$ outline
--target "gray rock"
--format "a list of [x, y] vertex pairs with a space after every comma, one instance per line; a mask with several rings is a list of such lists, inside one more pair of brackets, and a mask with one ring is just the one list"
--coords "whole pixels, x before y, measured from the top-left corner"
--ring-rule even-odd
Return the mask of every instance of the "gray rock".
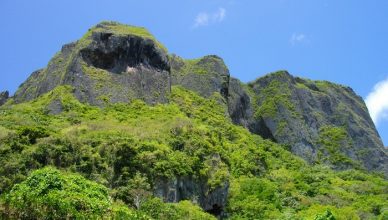
[[196, 92], [200, 95], [204, 97], [210, 97], [213, 93], [217, 92], [221, 94], [224, 98], [227, 98], [229, 90], [229, 80], [230, 76], [229, 71], [223, 61], [220, 57], [214, 55], [210, 55], [197, 59], [189, 60], [185, 60], [173, 54], [170, 59], [171, 61], [171, 77], [172, 85], [179, 85], [185, 88]]
[[63, 46], [61, 52], [55, 55], [46, 68], [35, 72], [30, 76], [26, 82], [21, 85], [15, 95], [15, 102], [22, 102], [31, 100], [52, 90], [59, 85], [70, 85], [74, 87], [74, 95], [81, 101], [100, 106], [107, 104], [105, 103], [128, 102], [134, 99], [143, 99], [147, 104], [163, 103], [167, 102], [167, 97], [170, 92], [170, 68], [167, 53], [151, 35], [142, 36], [145, 30], [141, 29], [140, 35], [137, 31], [138, 27], [127, 26], [116, 23], [108, 22], [103, 22], [90, 30], [82, 39], [74, 43]]
[[257, 120], [254, 115], [254, 107], [253, 98], [254, 96], [247, 85], [242, 83], [238, 79], [230, 78], [228, 95], [228, 106], [229, 114], [234, 124], [238, 124], [247, 128], [252, 132], [256, 134], [259, 134], [266, 139], [275, 140], [271, 132], [265, 124], [262, 119]]
[[7, 91], [2, 91], [4, 92], [0, 92], [0, 106], [6, 103], [9, 98], [9, 92]]
[[200, 206], [206, 211], [220, 218], [223, 218], [225, 214], [225, 210], [227, 202], [229, 186], [229, 180], [225, 179], [222, 184], [211, 186], [209, 182], [220, 167], [219, 166], [223, 163], [221, 159], [220, 155], [216, 154], [211, 156], [211, 170], [206, 177], [195, 178], [191, 176], [181, 177], [177, 177], [173, 179], [165, 179], [156, 181], [155, 188], [155, 195], [163, 198], [165, 202], [178, 202], [182, 200], [189, 200]]
[[[363, 99], [354, 93], [351, 88], [324, 81], [313, 81], [294, 77], [284, 70], [264, 76], [249, 84], [253, 94], [255, 110], [254, 117], [259, 123], [259, 127], [267, 127], [274, 140], [289, 147], [292, 152], [310, 162], [323, 162], [331, 165], [335, 169], [347, 169], [351, 167], [363, 167], [371, 171], [379, 171], [388, 176], [388, 157], [378, 133], [370, 117]], [[267, 133], [262, 134], [262, 129], [251, 131], [268, 137]]]
[[212, 214], [217, 216], [221, 216], [225, 214], [225, 209], [227, 201], [229, 187], [229, 183], [225, 183], [224, 185], [211, 191], [205, 181], [195, 180], [191, 177], [178, 177], [175, 179], [165, 180], [161, 180], [157, 181], [155, 188], [155, 195], [159, 197], [164, 199], [165, 202], [178, 202], [182, 200], [189, 200], [196, 204], [200, 206], [206, 211]]

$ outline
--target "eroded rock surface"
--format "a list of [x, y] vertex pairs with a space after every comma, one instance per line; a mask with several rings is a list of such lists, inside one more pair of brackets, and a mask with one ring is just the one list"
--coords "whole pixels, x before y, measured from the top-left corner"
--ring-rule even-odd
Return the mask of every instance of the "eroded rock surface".
[[5, 92], [0, 92], [0, 106], [4, 104], [9, 98], [9, 92], [7, 91], [3, 91]]
[[216, 92], [220, 93], [223, 97], [227, 98], [229, 90], [229, 82], [230, 76], [229, 71], [224, 62], [220, 57], [213, 55], [206, 56], [198, 59], [185, 60], [175, 55], [171, 55], [171, 75], [172, 85], [179, 85], [185, 88], [196, 92], [202, 96], [209, 97]]
[[63, 46], [62, 50], [51, 60], [46, 68], [33, 73], [26, 82], [21, 85], [15, 96], [15, 102], [21, 102], [31, 100], [51, 90], [59, 85], [70, 85], [75, 88], [74, 94], [81, 101], [100, 106], [107, 103], [128, 102], [134, 99], [141, 99], [150, 104], [162, 103], [167, 102], [167, 97], [170, 92], [170, 67], [165, 49], [143, 28], [123, 25], [112, 22], [103, 22], [94, 27], [79, 41]]
[[[267, 127], [274, 140], [289, 147], [292, 152], [310, 162], [323, 162], [331, 165], [335, 169], [346, 169], [352, 167], [363, 167], [369, 170], [380, 171], [388, 175], [388, 157], [385, 151], [380, 137], [370, 117], [363, 99], [355, 93], [351, 88], [325, 81], [314, 81], [291, 76], [287, 71], [281, 71], [264, 76], [249, 84], [250, 89], [252, 90], [255, 109], [254, 117], [261, 128]], [[267, 136], [262, 131], [253, 129], [252, 132]]]

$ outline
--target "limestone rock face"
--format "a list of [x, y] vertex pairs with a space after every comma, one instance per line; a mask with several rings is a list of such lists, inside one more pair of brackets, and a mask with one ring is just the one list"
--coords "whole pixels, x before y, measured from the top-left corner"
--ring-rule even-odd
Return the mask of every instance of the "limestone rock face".
[[354, 93], [351, 88], [324, 81], [315, 81], [294, 77], [284, 70], [264, 76], [249, 84], [250, 89], [253, 94], [253, 105], [255, 109], [254, 118], [258, 124], [257, 128], [267, 128], [257, 130], [250, 128], [252, 132], [267, 136], [269, 132], [274, 140], [289, 147], [292, 152], [310, 162], [322, 162], [332, 165], [334, 169], [346, 169], [350, 167], [363, 167], [369, 170], [381, 171], [388, 175], [388, 158], [378, 133], [370, 117], [363, 99]]
[[59, 53], [51, 60], [46, 68], [33, 73], [26, 82], [21, 85], [14, 97], [16, 102], [21, 102], [31, 100], [51, 90], [59, 85], [70, 85], [75, 88], [74, 94], [81, 101], [100, 106], [106, 103], [128, 102], [134, 99], [141, 99], [150, 104], [167, 102], [167, 96], [170, 92], [170, 67], [166, 50], [143, 28], [128, 26], [112, 22], [102, 22], [94, 27], [79, 41], [65, 45]]
[[171, 55], [171, 77], [172, 85], [179, 85], [185, 88], [196, 92], [200, 95], [204, 97], [209, 97], [216, 92], [220, 93], [223, 97], [227, 98], [229, 89], [229, 80], [230, 76], [229, 71], [225, 64], [223, 60], [217, 56], [213, 55], [206, 56], [199, 59], [185, 60], [175, 55]]
[[159, 197], [164, 198], [165, 202], [178, 202], [182, 200], [189, 200], [199, 205], [206, 211], [219, 217], [221, 217], [224, 213], [227, 201], [228, 193], [230, 184], [226, 183], [222, 186], [210, 191], [208, 185], [203, 181], [194, 180], [189, 177], [181, 177], [179, 178], [159, 181], [156, 185], [155, 194]]
[[0, 92], [0, 106], [4, 104], [9, 98], [9, 92], [7, 91], [3, 91], [5, 92]]

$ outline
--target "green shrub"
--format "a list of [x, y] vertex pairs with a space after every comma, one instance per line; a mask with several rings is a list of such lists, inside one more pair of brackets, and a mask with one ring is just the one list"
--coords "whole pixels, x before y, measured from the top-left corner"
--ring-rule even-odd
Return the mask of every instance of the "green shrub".
[[44, 219], [87, 218], [96, 218], [101, 217], [107, 214], [112, 203], [108, 193], [108, 189], [102, 186], [87, 180], [78, 175], [72, 174], [65, 174], [54, 168], [47, 167], [42, 169], [35, 171], [23, 182], [14, 186], [10, 192], [6, 195], [5, 202], [10, 217], [21, 218]]

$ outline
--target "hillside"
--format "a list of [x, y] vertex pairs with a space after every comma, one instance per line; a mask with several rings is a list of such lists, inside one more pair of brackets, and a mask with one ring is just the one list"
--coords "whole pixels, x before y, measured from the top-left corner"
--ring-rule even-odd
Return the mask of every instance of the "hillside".
[[346, 219], [388, 219], [388, 156], [363, 101], [351, 88], [324, 81], [315, 81], [294, 77], [285, 71], [272, 73], [246, 84], [232, 77], [222, 59], [214, 54], [189, 61], [172, 54], [145, 29], [112, 22], [102, 22], [89, 30], [79, 41], [65, 45], [50, 61], [46, 68], [34, 72], [11, 98], [6, 92], [0, 94], [0, 190], [1, 197], [0, 212], [3, 219], [91, 219]]

